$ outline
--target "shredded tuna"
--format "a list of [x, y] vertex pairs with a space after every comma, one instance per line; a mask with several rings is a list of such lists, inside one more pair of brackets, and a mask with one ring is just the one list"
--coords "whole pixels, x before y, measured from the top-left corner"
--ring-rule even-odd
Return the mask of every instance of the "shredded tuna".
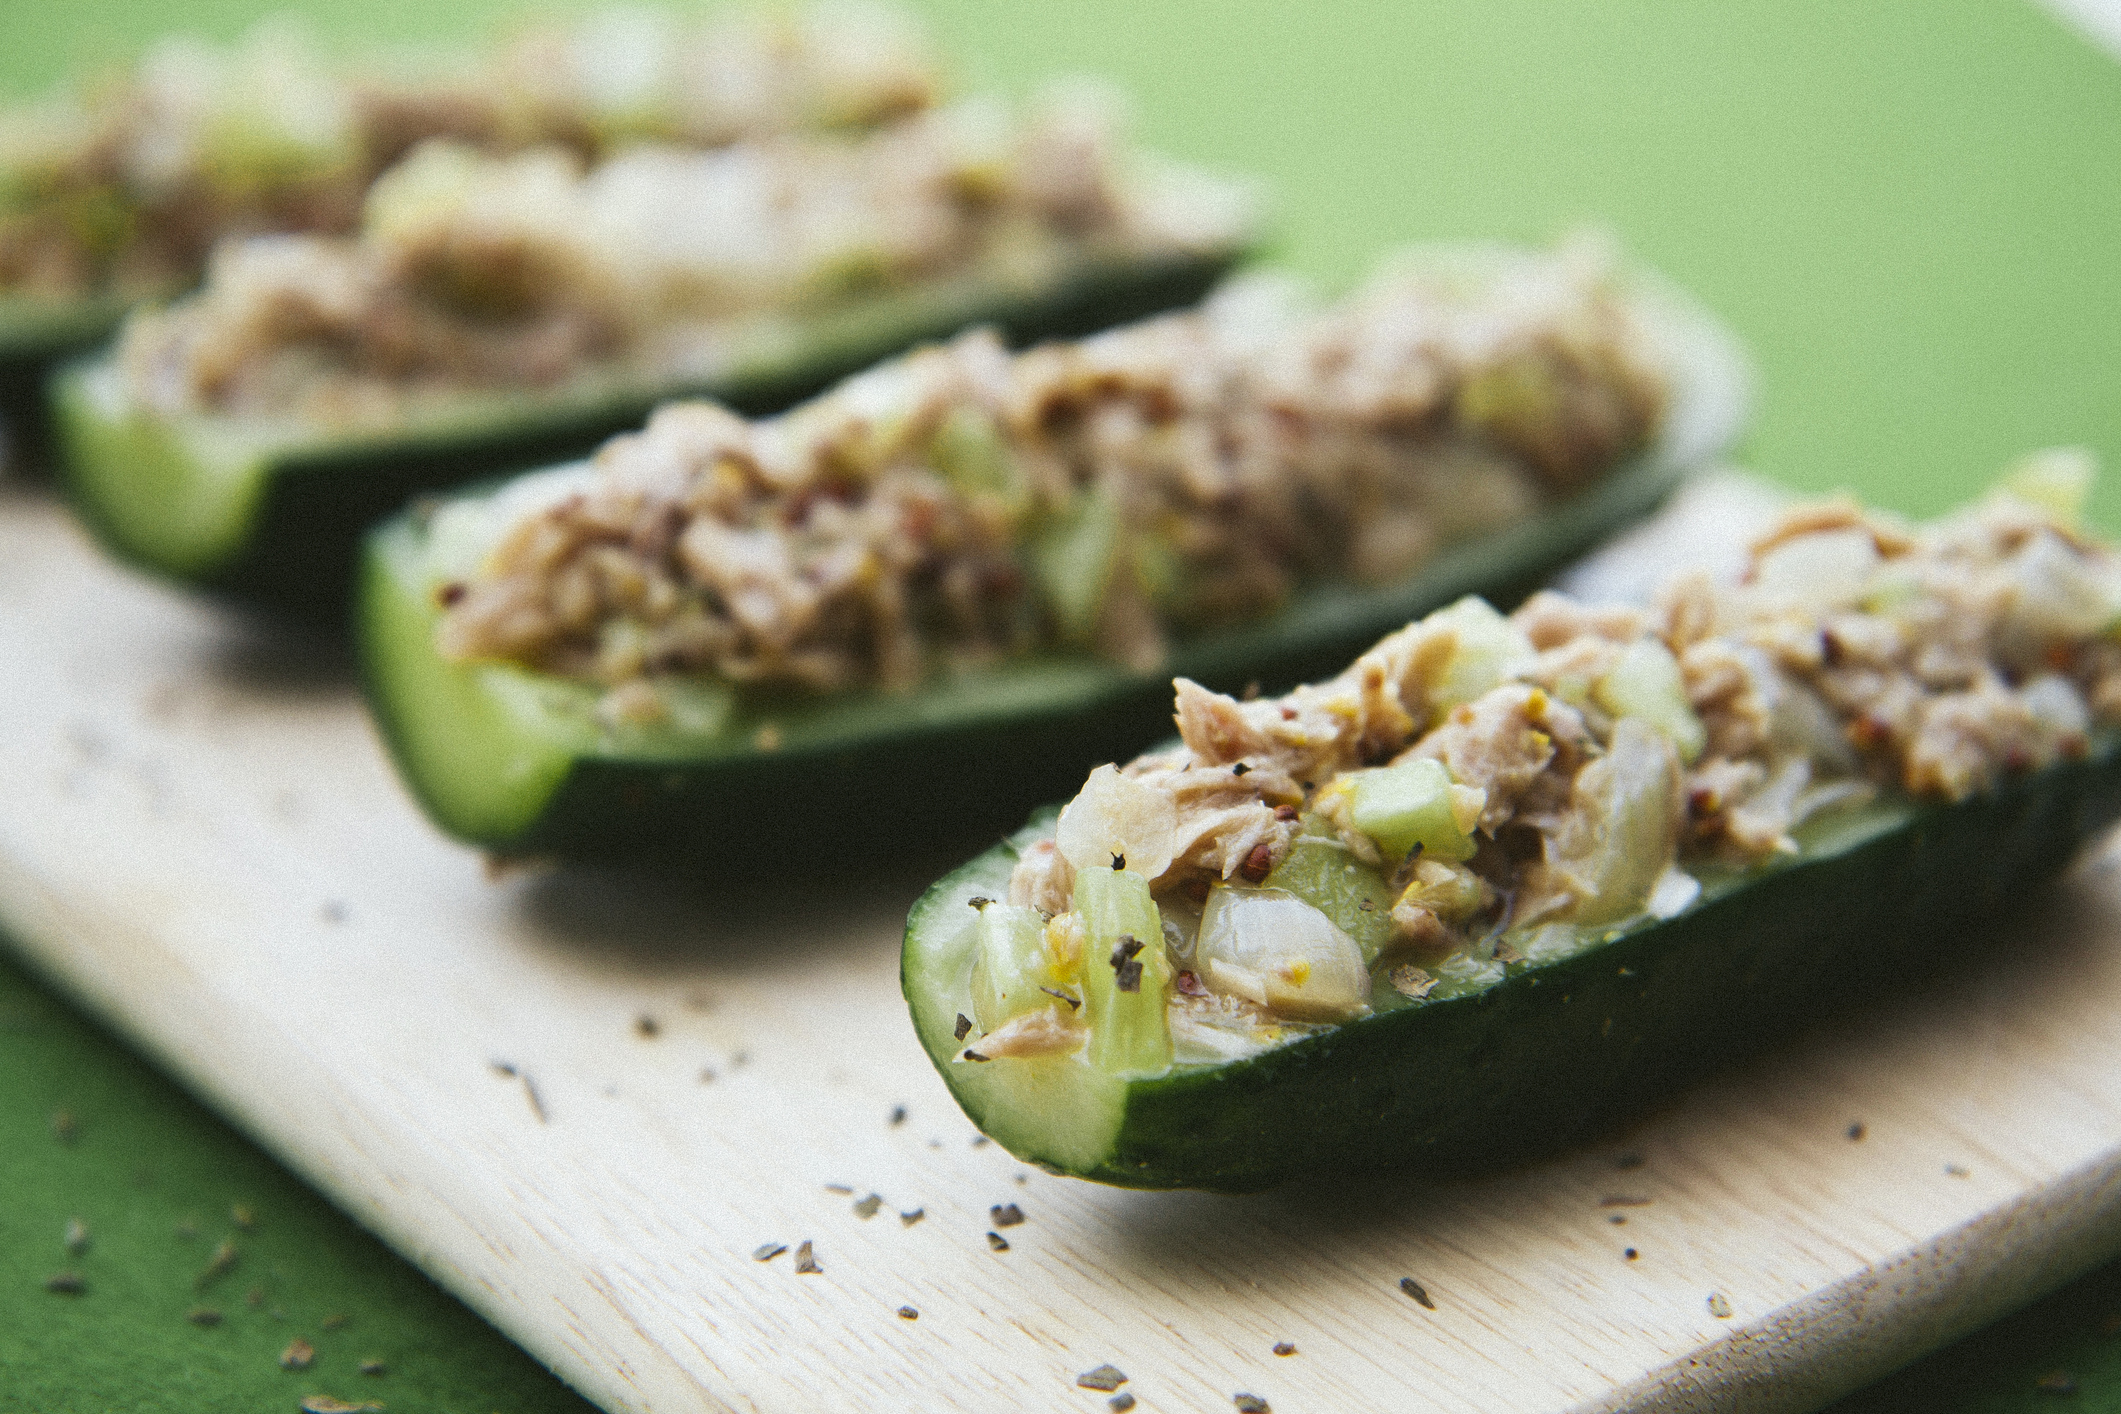
[[[1537, 595], [1507, 621], [1516, 638], [1464, 646], [1465, 606], [1443, 611], [1384, 639], [1337, 677], [1272, 700], [1240, 701], [1180, 680], [1176, 696], [1180, 744], [1139, 759], [1122, 773], [1171, 799], [1184, 847], [1151, 887], [1179, 919], [1199, 919], [1199, 900], [1232, 880], [1232, 863], [1260, 849], [1276, 864], [1308, 836], [1390, 877], [1392, 950], [1419, 956], [1432, 973], [1455, 955], [1478, 967], [1538, 951], [1544, 927], [1596, 926], [1682, 910], [1700, 891], [1686, 870], [1710, 861], [1744, 865], [1798, 849], [1794, 835], [1809, 817], [1889, 793], [1952, 801], [2088, 751], [2091, 732], [2121, 725], [2121, 558], [2033, 501], [2000, 491], [1976, 507], [1930, 526], [1912, 527], [1841, 500], [1795, 509], [1757, 543], [1739, 583], [1679, 580], [1649, 613]], [[1453, 791], [1473, 789], [1483, 804], [1464, 863], [1389, 855], [1357, 825], [1351, 789], [1365, 771], [1427, 758], [1445, 766]], [[1052, 899], [1052, 863], [1034, 851], [1018, 869], [1019, 886]], [[1443, 689], [1485, 662], [1501, 678], [1459, 703]], [[1229, 1001], [1173, 996], [1171, 1025]], [[1290, 811], [1292, 782], [1310, 783]]]
[[572, 23], [533, 25], [486, 54], [440, 56], [411, 71], [401, 62], [328, 63], [304, 32], [284, 20], [263, 23], [232, 51], [183, 38], [164, 40], [132, 70], [0, 112], [0, 184], [10, 195], [0, 214], [0, 296], [52, 301], [165, 294], [196, 281], [216, 239], [265, 231], [346, 232], [358, 221], [363, 193], [380, 173], [422, 141], [443, 137], [499, 153], [552, 143], [588, 159], [641, 140], [710, 147], [805, 130], [874, 126], [927, 108], [938, 85], [937, 64], [924, 37], [892, 11], [814, 8], [783, 18], [729, 15], [687, 24], [647, 10], [608, 11]]
[[[732, 683], [907, 687], [939, 669], [1068, 643], [1142, 670], [1159, 665], [1174, 634], [1273, 612], [1299, 584], [1322, 578], [1397, 581], [1439, 545], [1496, 528], [1636, 450], [1653, 434], [1664, 396], [1655, 353], [1604, 268], [1569, 253], [1514, 258], [1477, 287], [1419, 270], [1396, 271], [1323, 313], [1300, 309], [1279, 285], [1239, 282], [1199, 310], [1013, 356], [982, 332], [880, 367], [781, 417], [750, 424], [706, 405], [675, 405], [602, 452], [592, 484], [509, 525], [441, 620], [440, 647], [452, 659], [510, 660], [611, 686], [642, 676], [704, 674]], [[1180, 719], [1207, 762], [1279, 767], [1287, 782], [1318, 778], [1305, 742], [1337, 743], [1339, 728], [1301, 700], [1234, 707], [1182, 684]], [[1414, 725], [1401, 691], [1414, 663], [1378, 662], [1360, 692], [1357, 756], [1383, 760]], [[1391, 556], [1365, 540], [1366, 527], [1397, 516], [1427, 527]]]

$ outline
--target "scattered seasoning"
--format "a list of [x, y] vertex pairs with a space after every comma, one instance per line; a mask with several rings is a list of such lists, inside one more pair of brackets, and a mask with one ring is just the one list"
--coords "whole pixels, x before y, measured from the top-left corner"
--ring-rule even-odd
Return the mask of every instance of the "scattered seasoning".
[[991, 1230], [986, 1233], [986, 1237], [991, 1250], [998, 1252], [1010, 1251], [1010, 1243], [996, 1231]]
[[1393, 968], [1388, 975], [1388, 979], [1395, 990], [1411, 999], [1422, 1000], [1437, 986], [1437, 980], [1423, 969], [1410, 965], [1401, 965]]
[[1634, 1151], [1626, 1151], [1615, 1157], [1614, 1164], [1615, 1169], [1622, 1171], [1631, 1171], [1643, 1167], [1646, 1161], [1643, 1155]]
[[186, 1320], [191, 1324], [204, 1328], [217, 1327], [223, 1320], [223, 1313], [216, 1308], [194, 1307], [186, 1313]]
[[660, 1025], [652, 1015], [643, 1012], [634, 1020], [634, 1032], [643, 1039], [654, 1039], [661, 1033]]
[[1706, 1306], [1710, 1314], [1717, 1319], [1728, 1319], [1732, 1314], [1732, 1308], [1726, 1297], [1720, 1291], [1709, 1295], [1706, 1302]]
[[78, 1120], [71, 1110], [61, 1109], [54, 1112], [51, 1119], [51, 1127], [54, 1138], [59, 1144], [71, 1145], [77, 1140], [79, 1127]]
[[1425, 1309], [1433, 1311], [1437, 1309], [1432, 1299], [1422, 1285], [1410, 1276], [1401, 1279], [1398, 1285], [1401, 1291], [1413, 1299]]
[[71, 1217], [67, 1222], [64, 1232], [63, 1243], [67, 1252], [76, 1257], [85, 1253], [90, 1245], [90, 1235], [86, 1225], [79, 1217]]
[[971, 1147], [976, 1148], [984, 1147], [991, 1142], [990, 1138], [984, 1134], [976, 1134], [970, 1141]]
[[925, 1208], [917, 1208], [910, 1211], [900, 1211], [899, 1216], [903, 1226], [910, 1227], [921, 1221], [925, 1215]]
[[209, 1257], [207, 1264], [195, 1280], [195, 1289], [204, 1290], [235, 1267], [240, 1259], [240, 1251], [232, 1238], [224, 1238]]
[[1028, 1183], [1028, 1173], [1020, 1172], [1014, 1175], [1014, 1182], [1019, 1186], [1026, 1186]]
[[350, 1403], [327, 1395], [314, 1394], [305, 1397], [298, 1406], [303, 1414], [380, 1414], [386, 1407], [377, 1402]]
[[1116, 873], [1125, 870], [1125, 857], [1123, 853], [1116, 852], [1112, 854], [1112, 868]]
[[525, 1092], [528, 1103], [539, 1124], [549, 1124], [548, 1116], [534, 1082], [526, 1071], [521, 1070], [513, 1064], [502, 1060], [490, 1061], [490, 1067], [496, 1075], [506, 1078], [519, 1079]]
[[313, 1363], [315, 1356], [314, 1347], [304, 1339], [297, 1337], [290, 1341], [279, 1357], [280, 1367], [287, 1370], [305, 1370]]
[[824, 1186], [825, 1191], [844, 1196], [851, 1196], [854, 1191], [851, 1186], [837, 1183], [829, 1183]]
[[961, 1043], [973, 1028], [973, 1022], [960, 1012], [956, 1017], [954, 1036], [957, 1041]]
[[901, 1305], [896, 1313], [900, 1319], [910, 1321], [918, 1319], [919, 1313], [916, 1308], [909, 1305]]
[[782, 744], [782, 736], [778, 727], [772, 723], [765, 723], [758, 728], [753, 737], [753, 745], [758, 751], [771, 753], [778, 750]]
[[698, 1075], [698, 1084], [712, 1084], [716, 1078], [716, 1071], [711, 1067], [703, 1067]]
[[1637, 1195], [1607, 1195], [1600, 1200], [1600, 1208], [1631, 1208], [1648, 1206], [1653, 1202], [1649, 1197]]
[[1247, 763], [1240, 761], [1233, 766], [1232, 771], [1233, 775], [1240, 778], [1249, 773], [1252, 768]]
[[1120, 1414], [1133, 1409], [1136, 1403], [1135, 1397], [1131, 1393], [1123, 1391], [1112, 1396], [1107, 1402], [1108, 1408]]
[[1286, 1357], [1296, 1355], [1297, 1347], [1291, 1342], [1283, 1341], [1275, 1344], [1272, 1348], [1272, 1353], [1279, 1357]]
[[1369, 897], [1363, 897], [1358, 902], [1358, 911], [1371, 912], [1375, 910], [1375, 904]]
[[1130, 934], [1122, 934], [1109, 959], [1115, 974], [1115, 988], [1124, 993], [1139, 993], [1143, 974], [1143, 966], [1137, 957], [1143, 950], [1142, 942]]
[[2074, 1394], [2078, 1387], [2076, 1382], [2066, 1371], [2054, 1370], [2040, 1376], [2034, 1381], [2034, 1388], [2046, 1394], [2057, 1395], [2067, 1395]]
[[254, 1209], [247, 1204], [235, 1204], [230, 1211], [231, 1222], [240, 1230], [249, 1231], [254, 1227], [256, 1219]]
[[755, 1261], [762, 1262], [768, 1262], [788, 1250], [787, 1244], [769, 1241], [754, 1249], [752, 1256]]
[[83, 1295], [86, 1290], [86, 1282], [80, 1272], [68, 1269], [60, 1271], [47, 1278], [44, 1285], [46, 1291], [53, 1294], [72, 1296]]
[[873, 1218], [882, 1205], [883, 1200], [880, 1195], [873, 1192], [853, 1203], [853, 1212], [858, 1218], [866, 1221]]
[[961, 1054], [960, 1059], [976, 1062], [986, 1062], [991, 1058], [985, 1054], [975, 1051], [968, 1047]]
[[1082, 1004], [1080, 999], [1056, 988], [1041, 986], [1040, 991], [1065, 1003], [1073, 1010], [1079, 1010]]
[[904, 1123], [908, 1116], [907, 1107], [901, 1104], [895, 1106], [891, 1112], [888, 1122], [890, 1126], [896, 1127]]
[[1944, 1168], [1944, 1172], [1948, 1175], [1959, 1178], [1966, 1178], [1970, 1176], [1970, 1170], [1956, 1163], [1947, 1163]]
[[1128, 1382], [1129, 1377], [1113, 1365], [1107, 1363], [1079, 1375], [1076, 1384], [1080, 1387], [1108, 1393]]
[[1248, 1393], [1240, 1392], [1233, 1395], [1233, 1403], [1240, 1414], [1271, 1414], [1270, 1406], [1264, 1398]]
[[1208, 990], [1194, 971], [1182, 970], [1177, 973], [1175, 981], [1177, 990], [1183, 995], [1197, 997], [1208, 996]]
[[1638, 1259], [1639, 1254], [1637, 1249], [1633, 1247], [1624, 1248], [1624, 1257], [1626, 1260], [1633, 1261]]
[[1866, 1126], [1861, 1121], [1851, 1123], [1846, 1130], [1846, 1135], [1849, 1140], [1861, 1142], [1866, 1136], [1867, 1132]]
[[357, 1367], [360, 1374], [372, 1377], [381, 1377], [387, 1374], [388, 1368], [385, 1362], [380, 1359], [371, 1358], [362, 1360]]
[[320, 1324], [321, 1328], [328, 1332], [334, 1332], [344, 1328], [349, 1324], [349, 1317], [343, 1313], [334, 1313], [324, 1317]]
[[1026, 1218], [1017, 1203], [990, 1206], [990, 1219], [996, 1228], [1008, 1227], [1022, 1224]]
[[1608, 1223], [1615, 1225], [1624, 1225], [1628, 1222], [1626, 1216], [1621, 1214], [1613, 1214], [1608, 1217]]
[[797, 1247], [795, 1255], [795, 1271], [800, 1274], [821, 1274], [823, 1270], [816, 1259], [812, 1242], [804, 1239]]
[[349, 913], [346, 903], [335, 900], [323, 904], [318, 912], [325, 923], [336, 925], [346, 923]]
[[967, 900], [969, 906], [977, 911], [993, 904], [995, 900], [985, 896], [974, 896]]

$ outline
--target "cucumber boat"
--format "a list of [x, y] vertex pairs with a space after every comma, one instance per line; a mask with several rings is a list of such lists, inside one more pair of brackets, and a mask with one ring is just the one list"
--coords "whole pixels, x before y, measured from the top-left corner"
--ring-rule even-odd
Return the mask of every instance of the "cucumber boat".
[[1990, 932], [2121, 812], [2121, 561], [2054, 512], [2074, 494], [2048, 461], [1979, 509], [1922, 532], [1844, 504], [1800, 509], [1761, 542], [1743, 588], [1680, 582], [1652, 610], [1596, 609], [1542, 594], [1508, 620], [1470, 599], [1390, 636], [1336, 680], [1250, 704], [1179, 684], [1180, 744], [1090, 776], [1080, 795], [931, 887], [908, 918], [901, 980], [921, 1042], [972, 1121], [1019, 1157], [1059, 1172], [1132, 1187], [1254, 1191], [1316, 1171], [1469, 1172], [1526, 1160], [1570, 1143], [1807, 1024], [1991, 943]]
[[557, 148], [492, 158], [459, 145], [427, 144], [371, 188], [359, 237], [270, 237], [221, 246], [202, 290], [171, 308], [136, 313], [111, 352], [59, 374], [51, 397], [66, 477], [79, 512], [113, 554], [169, 579], [284, 612], [340, 618], [363, 531], [414, 495], [584, 453], [670, 398], [706, 397], [752, 412], [776, 410], [891, 352], [983, 322], [1015, 341], [1083, 332], [1197, 299], [1251, 242], [1255, 211], [1249, 188], [1126, 150], [1102, 105], [1061, 94], [1018, 112], [969, 100], [872, 131], [779, 137], [703, 153], [639, 144], [588, 168]]
[[[850, 847], [871, 858], [923, 841], [990, 839], [1104, 760], [1160, 733], [1172, 669], [1232, 688], [1322, 672], [1395, 623], [1476, 589], [1507, 594], [1650, 510], [1686, 472], [1730, 445], [1743, 418], [1747, 377], [1736, 347], [1707, 314], [1645, 275], [1587, 277], [1639, 342], [1660, 394], [1653, 423], [1566, 470], [1546, 492], [1500, 428], [1472, 432], [1454, 418], [1526, 416], [1533, 403], [1566, 401], [1535, 374], [1549, 322], [1539, 305], [1502, 318], [1520, 276], [1568, 282], [1571, 257], [1459, 248], [1412, 253], [1344, 306], [1310, 311], [1273, 277], [1243, 277], [1198, 311], [1014, 357], [976, 335], [866, 374], [815, 403], [749, 428], [695, 407], [672, 410], [589, 465], [560, 468], [400, 517], [370, 538], [358, 617], [369, 698], [404, 779], [443, 831], [498, 854], [736, 868]], [[541, 534], [618, 496], [644, 524], [673, 516], [751, 456], [782, 458], [753, 512], [776, 524], [827, 503], [852, 447], [875, 462], [847, 506], [873, 508], [893, 495], [905, 515], [957, 528], [958, 549], [909, 571], [911, 614], [962, 566], [994, 613], [974, 636], [759, 637], [684, 663], [693, 599], [653, 627], [620, 604], [567, 634], [524, 635], [524, 623], [550, 625], [550, 576], [496, 568]], [[1383, 543], [1349, 547], [1344, 530], [1304, 540], [1336, 563], [1290, 561], [1277, 510], [1247, 521], [1242, 505], [1301, 483], [1313, 512], [1375, 446], [1320, 446], [1348, 426], [1321, 413], [1248, 492], [1150, 494], [1174, 475], [1164, 461], [1113, 479], [1112, 460], [1215, 441], [1265, 407], [1261, 428], [1290, 427], [1294, 406], [1258, 392], [1285, 360], [1342, 338], [1423, 341], [1442, 314], [1409, 315], [1404, 300], [1436, 299], [1511, 352], [1440, 379], [1418, 359], [1406, 381], [1439, 401], [1407, 431], [1399, 382], [1375, 390], [1421, 494], [1449, 501], [1461, 536], [1410, 537], [1407, 506], [1371, 486], [1356, 519]], [[1085, 460], [1082, 440], [1107, 408], [1161, 407], [1167, 419]], [[1186, 515], [1216, 506], [1242, 531], [1190, 561], [1171, 549], [1199, 529]], [[689, 587], [723, 621], [747, 586]], [[721, 545], [703, 574], [763, 553], [757, 539]], [[875, 606], [831, 599], [818, 614], [827, 628]], [[1176, 399], [1174, 378], [1220, 368], [1211, 386]], [[1345, 557], [1358, 553], [1386, 574], [1358, 581]], [[804, 573], [819, 583], [835, 560], [820, 550]], [[660, 490], [634, 478], [692, 466]], [[827, 469], [824, 484], [788, 469], [791, 459]]]
[[215, 240], [270, 231], [347, 231], [356, 224], [364, 190], [419, 141], [448, 137], [500, 152], [559, 142], [588, 156], [648, 140], [711, 148], [779, 132], [874, 127], [926, 108], [941, 86], [939, 62], [918, 29], [891, 12], [812, 9], [782, 17], [728, 13], [701, 24], [657, 10], [616, 10], [522, 28], [485, 52], [328, 59], [301, 27], [283, 18], [262, 23], [227, 49], [182, 36], [162, 40], [129, 69], [64, 85], [41, 99], [0, 107], [0, 408], [17, 417], [41, 404], [44, 373], [55, 363], [105, 341], [134, 304], [173, 296], [197, 282]]

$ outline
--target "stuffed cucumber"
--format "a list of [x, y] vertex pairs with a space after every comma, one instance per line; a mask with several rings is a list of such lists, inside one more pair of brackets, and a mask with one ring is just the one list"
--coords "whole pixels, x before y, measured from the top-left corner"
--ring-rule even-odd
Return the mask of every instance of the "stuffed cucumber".
[[773, 410], [907, 345], [987, 322], [1012, 339], [1083, 331], [1197, 299], [1252, 238], [1249, 189], [1127, 149], [1099, 95], [1057, 92], [1019, 110], [971, 99], [870, 131], [782, 135], [705, 151], [641, 143], [589, 166], [556, 145], [498, 157], [456, 143], [427, 143], [371, 187], [358, 237], [276, 236], [219, 246], [200, 292], [168, 308], [135, 314], [109, 355], [65, 373], [54, 390], [59, 436], [76, 504], [110, 550], [162, 575], [277, 608], [339, 614], [364, 529], [420, 491], [582, 454], [672, 396], [708, 396], [750, 411]]
[[132, 304], [177, 294], [197, 282], [216, 240], [261, 232], [351, 230], [370, 182], [422, 140], [444, 137], [503, 152], [555, 142], [588, 156], [647, 140], [710, 148], [785, 132], [858, 129], [896, 121], [929, 105], [940, 85], [938, 62], [923, 35], [890, 11], [812, 9], [782, 17], [728, 13], [704, 22], [638, 8], [525, 26], [485, 52], [332, 59], [286, 17], [264, 22], [227, 48], [186, 37], [165, 38], [129, 69], [66, 85], [40, 99], [0, 108], [0, 405], [28, 404], [41, 394], [42, 367], [107, 338]]
[[1591, 606], [1543, 592], [1508, 618], [1469, 598], [1388, 636], [1333, 680], [1247, 703], [1177, 683], [1178, 744], [1093, 773], [1074, 800], [932, 887], [910, 915], [902, 980], [921, 1041], [973, 1122], [1026, 1161], [1118, 1185], [1251, 1191], [1318, 1169], [1455, 1172], [1517, 1161], [1568, 1142], [1813, 1018], [1970, 947], [2121, 810], [2121, 556], [2084, 538], [2067, 509], [2082, 485], [2069, 459], [2036, 460], [1982, 505], [1922, 529], [1839, 501], [1797, 509], [1759, 541], [1737, 585], [1683, 578], [1649, 608]]
[[1521, 586], [1654, 505], [1685, 471], [1728, 444], [1743, 417], [1744, 376], [1736, 351], [1709, 318], [1645, 277], [1617, 274], [1601, 250], [1553, 253], [1457, 250], [1409, 254], [1345, 302], [1317, 309], [1285, 279], [1238, 279], [1198, 310], [1012, 356], [983, 332], [875, 369], [785, 416], [751, 424], [706, 404], [675, 405], [583, 466], [555, 469], [402, 517], [371, 538], [359, 614], [370, 697], [406, 780], [443, 830], [499, 853], [624, 860], [811, 857], [829, 842], [875, 853], [933, 837], [990, 838], [1101, 760], [1157, 735], [1172, 669], [1232, 688], [1322, 672], [1396, 622], [1473, 590]]

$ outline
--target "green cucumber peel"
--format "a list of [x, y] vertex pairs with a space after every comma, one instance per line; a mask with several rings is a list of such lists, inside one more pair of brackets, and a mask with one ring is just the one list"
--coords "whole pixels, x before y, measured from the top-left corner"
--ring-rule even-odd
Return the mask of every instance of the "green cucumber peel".
[[1867, 998], [1899, 988], [1955, 959], [1995, 950], [1990, 925], [2027, 911], [2035, 884], [2061, 871], [2087, 841], [2121, 815], [2121, 737], [2101, 735], [2085, 759], [2058, 764], [1953, 805], [1885, 798], [1816, 818], [1798, 830], [1799, 854], [1750, 869], [1694, 867], [1702, 891], [1682, 912], [1587, 929], [1550, 924], [1513, 935], [1509, 962], [1471, 950], [1428, 970], [1435, 985], [1417, 1000], [1391, 985], [1389, 955], [1373, 969], [1372, 1013], [1237, 1061], [1176, 1066], [1155, 1077], [1119, 1078], [1072, 1055], [963, 1065], [949, 1031], [969, 984], [969, 896], [1003, 897], [1020, 851], [1053, 832], [1052, 811], [933, 885], [910, 912], [902, 956], [901, 983], [921, 1042], [971, 1121], [1020, 1158], [1054, 1171], [1130, 1187], [1257, 1191], [1305, 1174], [1383, 1169], [1411, 1176], [1470, 1173], [1530, 1160], [1602, 1131], [1717, 1069]]

